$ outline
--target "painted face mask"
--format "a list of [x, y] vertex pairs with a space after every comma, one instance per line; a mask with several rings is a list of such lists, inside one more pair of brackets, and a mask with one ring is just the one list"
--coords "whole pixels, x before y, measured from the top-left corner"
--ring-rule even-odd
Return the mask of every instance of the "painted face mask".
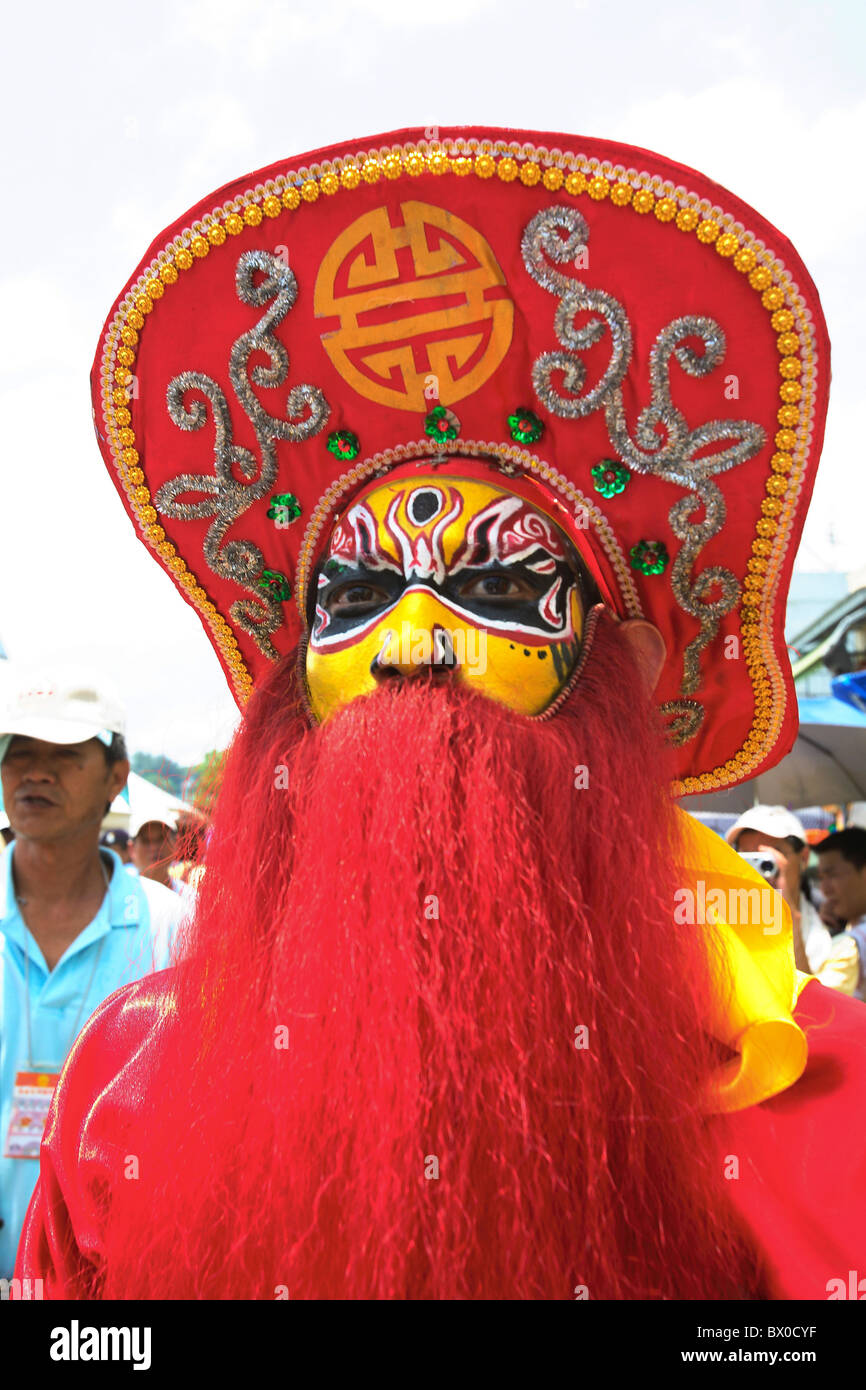
[[465, 681], [479, 692], [526, 715], [539, 715], [557, 699], [574, 671], [581, 647], [590, 584], [570, 543], [554, 521], [523, 498], [494, 485], [470, 478], [432, 474], [383, 483], [349, 508], [337, 524], [318, 571], [306, 669], [311, 709], [320, 721], [361, 694], [372, 691], [380, 680], [426, 674]]

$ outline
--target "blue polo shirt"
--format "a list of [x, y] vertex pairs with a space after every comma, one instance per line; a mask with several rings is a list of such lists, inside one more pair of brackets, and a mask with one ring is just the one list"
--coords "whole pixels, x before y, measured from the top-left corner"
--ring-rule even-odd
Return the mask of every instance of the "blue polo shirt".
[[[6, 1140], [12, 1114], [15, 1077], [18, 1071], [59, 1071], [78, 1033], [97, 1006], [119, 987], [169, 965], [173, 939], [184, 909], [179, 897], [161, 884], [126, 873], [118, 856], [106, 848], [100, 851], [110, 877], [109, 888], [95, 917], [70, 944], [53, 970], [49, 971], [42, 951], [25, 925], [16, 900], [12, 875], [13, 843], [0, 858], [0, 1221], [0, 1278], [12, 1278], [20, 1232], [39, 1170], [39, 1159], [5, 1158]], [[29, 1005], [32, 1054], [28, 1054], [27, 973], [29, 977]]]

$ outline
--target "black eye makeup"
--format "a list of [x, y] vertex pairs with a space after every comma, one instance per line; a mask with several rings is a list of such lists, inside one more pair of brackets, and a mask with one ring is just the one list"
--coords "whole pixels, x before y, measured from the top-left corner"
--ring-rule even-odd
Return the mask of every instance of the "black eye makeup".
[[[363, 566], [352, 566], [329, 560], [322, 568], [315, 600], [317, 609], [325, 611], [329, 618], [328, 626], [332, 630], [344, 630], [364, 618], [394, 603], [406, 587], [405, 577], [388, 570], [370, 570]], [[314, 626], [314, 631], [321, 630], [322, 624], [320, 619]]]

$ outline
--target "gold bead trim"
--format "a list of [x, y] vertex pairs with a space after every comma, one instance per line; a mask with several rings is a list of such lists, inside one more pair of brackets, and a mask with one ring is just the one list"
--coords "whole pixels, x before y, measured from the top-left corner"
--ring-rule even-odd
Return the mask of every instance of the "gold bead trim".
[[[161, 556], [166, 542], [141, 474], [128, 407], [138, 336], [166, 289], [212, 251], [266, 219], [360, 186], [424, 174], [470, 176], [601, 201], [653, 218], [697, 239], [746, 278], [770, 317], [780, 362], [778, 435], [753, 546], [767, 546], [763, 589], [747, 587], [741, 607], [741, 639], [755, 698], [753, 726], [740, 751], [724, 765], [674, 784], [674, 795], [718, 789], [755, 771], [777, 739], [784, 716], [786, 697], [781, 669], [771, 644], [771, 616], [798, 503], [811, 438], [817, 374], [811, 318], [795, 282], [764, 244], [722, 209], [661, 177], [577, 154], [512, 142], [460, 138], [364, 151], [286, 173], [244, 192], [179, 233], [154, 259], [123, 298], [107, 331], [101, 371], [103, 413], [114, 462], [141, 532]], [[180, 559], [174, 573], [206, 620], [231, 675], [237, 698], [243, 704], [253, 683], [231, 628]], [[543, 478], [559, 490], [578, 491], [540, 459], [525, 465], [502, 443], [477, 445], [456, 441], [460, 450], [494, 453]], [[600, 528], [599, 534], [617, 574], [626, 603], [640, 607], [634, 587], [610, 528], [611, 551]], [[356, 468], [326, 492], [313, 513], [321, 528], [337, 499], [359, 476]], [[382, 460], [427, 456], [434, 441], [422, 441], [375, 456]], [[310, 519], [301, 554], [308, 557], [318, 536]], [[583, 499], [591, 516], [598, 510]]]

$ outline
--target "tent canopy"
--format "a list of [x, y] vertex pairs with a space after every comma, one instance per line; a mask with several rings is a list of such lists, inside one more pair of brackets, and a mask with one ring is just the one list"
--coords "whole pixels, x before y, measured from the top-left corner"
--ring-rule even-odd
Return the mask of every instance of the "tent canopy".
[[174, 825], [181, 814], [196, 814], [195, 807], [161, 789], [134, 772], [130, 772], [127, 787], [115, 799], [102, 824], [103, 830], [116, 829], [128, 830], [131, 819], [141, 824], [149, 819], [167, 820]]

